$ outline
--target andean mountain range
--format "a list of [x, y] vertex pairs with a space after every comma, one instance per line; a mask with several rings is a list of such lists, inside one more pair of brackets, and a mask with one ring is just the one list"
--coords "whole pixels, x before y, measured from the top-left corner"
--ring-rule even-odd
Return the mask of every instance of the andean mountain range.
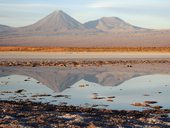
[[104, 17], [97, 20], [87, 22], [83, 24], [78, 21], [62, 11], [55, 11], [46, 17], [31, 25], [16, 28], [3, 25], [0, 25], [0, 45], [3, 46], [49, 46], [72, 47], [118, 47], [170, 47], [170, 30], [156, 30], [146, 29], [131, 25], [131, 24], [127, 23], [121, 19], [116, 17]]

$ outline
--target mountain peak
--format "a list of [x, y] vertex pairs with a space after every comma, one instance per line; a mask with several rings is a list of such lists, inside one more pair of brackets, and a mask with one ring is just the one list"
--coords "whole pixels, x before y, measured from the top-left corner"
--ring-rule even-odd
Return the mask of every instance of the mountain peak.
[[101, 17], [103, 18], [99, 19], [100, 21], [111, 22], [124, 22], [124, 23], [126, 22], [121, 19], [117, 17]]
[[91, 21], [84, 24], [87, 28], [95, 28], [99, 30], [108, 32], [109, 31], [129, 31], [138, 29], [140, 29], [136, 27], [127, 23], [121, 19], [117, 17], [103, 17], [97, 20]]
[[121, 18], [115, 17], [103, 17], [100, 19], [119, 19]]
[[56, 18], [63, 15], [63, 16], [68, 14], [65, 13], [61, 10], [57, 10], [53, 12], [48, 15], [47, 17], [55, 17]]
[[50, 14], [46, 17], [41, 20], [30, 26], [27, 26], [27, 30], [30, 31], [30, 30], [41, 32], [41, 31], [44, 32], [44, 31], [49, 32], [65, 32], [69, 30], [85, 29], [84, 28], [84, 26], [79, 22], [61, 10], [57, 10], [59, 11], [55, 11]]
[[63, 10], [59, 10], [55, 12], [60, 13], [66, 13], [62, 11]]
[[61, 10], [56, 10], [54, 11], [49, 15], [54, 15], [63, 14], [67, 14], [65, 13]]

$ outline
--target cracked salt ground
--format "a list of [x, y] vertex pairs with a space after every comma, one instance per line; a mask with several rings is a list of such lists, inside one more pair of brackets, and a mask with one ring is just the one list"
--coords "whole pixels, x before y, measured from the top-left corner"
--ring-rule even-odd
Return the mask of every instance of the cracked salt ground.
[[62, 104], [77, 105], [81, 106], [90, 107], [104, 108], [122, 110], [122, 109], [127, 110], [141, 110], [147, 108], [146, 106], [138, 107], [131, 105], [137, 103], [145, 103], [146, 101], [150, 103], [154, 101], [154, 104], [151, 106], [161, 106], [168, 109], [170, 108], [170, 104], [167, 99], [170, 99], [169, 90], [170, 92], [170, 75], [163, 75], [158, 74], [154, 75], [150, 75], [138, 77], [128, 80], [116, 87], [104, 86], [94, 83], [83, 80], [81, 80], [76, 83], [69, 88], [65, 89], [63, 92], [57, 93], [47, 87], [36, 80], [27, 76], [15, 75], [6, 76], [0, 77], [0, 100], [15, 100], [13, 101], [21, 100], [29, 100], [37, 102], [49, 103], [54, 104]]

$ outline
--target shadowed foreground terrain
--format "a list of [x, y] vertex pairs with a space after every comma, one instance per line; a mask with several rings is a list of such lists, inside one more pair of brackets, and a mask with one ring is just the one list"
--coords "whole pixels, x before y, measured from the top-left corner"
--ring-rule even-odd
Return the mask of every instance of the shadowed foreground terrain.
[[48, 128], [55, 127], [81, 128], [83, 127], [92, 128], [100, 127], [104, 128], [131, 127], [152, 127], [157, 128], [161, 127], [165, 128], [169, 128], [170, 124], [170, 119], [167, 114], [170, 113], [170, 110], [162, 110], [158, 109], [139, 111], [129, 111], [121, 110], [123, 111], [113, 110], [100, 109], [88, 108], [84, 108], [73, 106], [61, 106], [37, 103], [29, 102], [31, 101], [24, 102], [0, 101], [0, 127], [2, 128], [27, 127], [31, 128], [34, 127], [40, 127], [44, 128], [44, 127]]

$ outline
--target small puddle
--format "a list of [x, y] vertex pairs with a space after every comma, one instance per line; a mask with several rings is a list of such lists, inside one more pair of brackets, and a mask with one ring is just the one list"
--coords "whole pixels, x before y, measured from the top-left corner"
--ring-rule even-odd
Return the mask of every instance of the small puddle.
[[18, 75], [11, 75], [5, 76], [0, 77], [0, 100], [13, 100], [17, 101], [22, 100], [31, 100], [31, 101], [55, 104], [63, 104], [76, 105], [85, 107], [89, 107], [104, 108], [122, 110], [122, 109], [129, 110], [138, 110], [147, 109], [149, 108], [144, 106], [142, 107], [137, 107], [130, 104], [140, 103], [151, 102], [152, 106], [162, 106], [163, 108], [170, 109], [170, 101], [169, 103], [170, 96], [169, 91], [170, 93], [170, 75], [148, 75], [134, 78], [124, 82], [118, 86], [114, 87], [108, 86], [102, 86], [98, 84], [86, 81], [87, 80], [81, 80], [76, 83], [70, 87], [59, 93], [57, 93], [52, 90], [38, 81], [32, 78], [26, 76]]

